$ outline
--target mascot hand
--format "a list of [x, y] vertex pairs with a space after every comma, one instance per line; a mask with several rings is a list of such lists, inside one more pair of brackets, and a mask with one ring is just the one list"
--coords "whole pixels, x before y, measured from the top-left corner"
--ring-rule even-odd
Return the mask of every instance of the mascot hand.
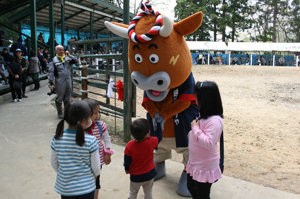
[[155, 113], [155, 114], [152, 120], [153, 124], [154, 131], [158, 130], [157, 129], [157, 124], [160, 123], [162, 131], [164, 130], [164, 125], [165, 121], [164, 117], [159, 114], [160, 113]]

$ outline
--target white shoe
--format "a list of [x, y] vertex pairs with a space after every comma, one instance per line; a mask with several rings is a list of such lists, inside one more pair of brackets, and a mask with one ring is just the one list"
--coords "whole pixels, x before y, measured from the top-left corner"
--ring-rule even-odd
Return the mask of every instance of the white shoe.
[[10, 102], [17, 102], [17, 99], [14, 99]]
[[18, 99], [18, 102], [22, 102], [22, 99]]

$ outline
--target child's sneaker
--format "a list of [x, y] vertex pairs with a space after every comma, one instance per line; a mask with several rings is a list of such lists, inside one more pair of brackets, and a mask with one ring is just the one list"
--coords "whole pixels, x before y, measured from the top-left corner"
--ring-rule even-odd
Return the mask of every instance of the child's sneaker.
[[18, 99], [18, 102], [22, 102], [22, 99]]

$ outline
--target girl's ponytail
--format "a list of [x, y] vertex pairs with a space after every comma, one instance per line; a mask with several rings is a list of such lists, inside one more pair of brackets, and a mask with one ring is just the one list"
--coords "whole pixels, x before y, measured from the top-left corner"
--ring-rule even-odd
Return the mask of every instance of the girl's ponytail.
[[62, 137], [64, 129], [64, 119], [62, 119], [58, 124], [56, 130], [56, 132], [54, 138], [56, 139], [60, 139], [58, 138]]
[[75, 140], [77, 145], [82, 146], [84, 145], [85, 141], [85, 136], [84, 138], [85, 133], [83, 128], [80, 122], [78, 120], [77, 125], [76, 134], [76, 138]]
[[58, 138], [62, 137], [64, 130], [64, 121], [68, 122], [69, 124], [69, 113], [70, 107], [72, 103], [72, 101], [68, 101], [70, 102], [66, 104], [68, 104], [65, 108], [64, 114], [64, 118], [59, 122], [57, 126], [56, 131], [54, 138], [56, 139], [60, 139]]

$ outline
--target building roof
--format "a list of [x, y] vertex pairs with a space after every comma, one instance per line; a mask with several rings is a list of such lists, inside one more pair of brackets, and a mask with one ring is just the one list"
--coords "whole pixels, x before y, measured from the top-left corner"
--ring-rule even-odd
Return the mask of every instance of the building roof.
[[[123, 22], [123, 11], [122, 9], [104, 1], [100, 0], [65, 0], [65, 20], [64, 25], [65, 29], [79, 30], [82, 32], [90, 32], [90, 13], [92, 12], [94, 15], [94, 33], [100, 33], [107, 34], [111, 32], [104, 26], [104, 21], [110, 21]], [[19, 8], [19, 12], [8, 17], [9, 21], [12, 23], [17, 23], [20, 19], [22, 23], [26, 23], [30, 24], [30, 4], [29, 0], [2, 0], [0, 4], [0, 15], [8, 13]], [[49, 27], [49, 0], [36, 0], [36, 20], [38, 25]], [[54, 0], [53, 8], [54, 10], [54, 24], [55, 28], [61, 28], [61, 4], [62, 0]], [[129, 16], [134, 18], [134, 14], [130, 13]]]

